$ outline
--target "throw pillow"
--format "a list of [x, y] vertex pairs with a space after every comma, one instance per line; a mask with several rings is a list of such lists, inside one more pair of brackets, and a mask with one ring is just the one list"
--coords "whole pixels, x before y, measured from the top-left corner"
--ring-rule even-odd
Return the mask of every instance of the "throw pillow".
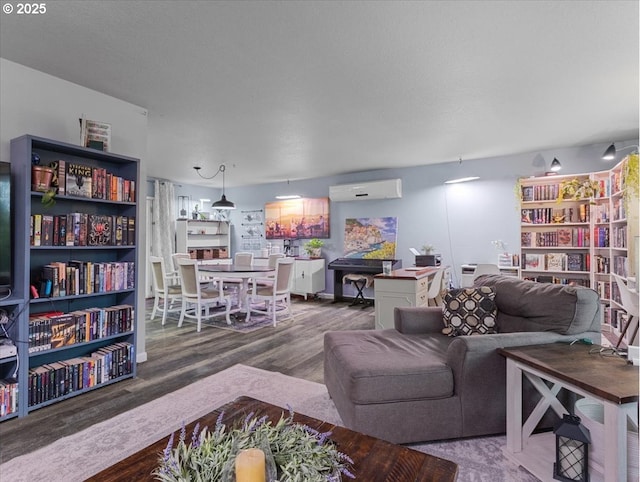
[[443, 334], [451, 336], [488, 334], [497, 333], [496, 324], [497, 307], [495, 301], [495, 292], [491, 287], [483, 286], [472, 288], [453, 289], [447, 292], [444, 298], [443, 320], [446, 326], [442, 331]]

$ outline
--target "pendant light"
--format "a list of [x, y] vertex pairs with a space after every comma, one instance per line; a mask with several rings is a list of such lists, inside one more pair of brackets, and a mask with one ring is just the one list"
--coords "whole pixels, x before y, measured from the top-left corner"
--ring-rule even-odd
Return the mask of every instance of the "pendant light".
[[631, 145], [627, 146], [617, 149], [613, 142], [605, 151], [602, 156], [602, 159], [608, 161], [616, 159], [616, 153], [628, 149], [638, 149], [638, 145]]
[[557, 158], [554, 158], [550, 166], [550, 170], [554, 172], [557, 172], [561, 170], [562, 168], [562, 166], [560, 162]]
[[236, 208], [235, 204], [227, 199], [225, 193], [225, 174], [226, 166], [223, 164], [221, 164], [215, 174], [209, 177], [203, 176], [200, 172], [201, 167], [197, 166], [194, 168], [200, 177], [204, 179], [212, 179], [217, 176], [218, 173], [222, 173], [222, 194], [221, 199], [213, 203], [211, 207], [218, 210], [232, 210]]

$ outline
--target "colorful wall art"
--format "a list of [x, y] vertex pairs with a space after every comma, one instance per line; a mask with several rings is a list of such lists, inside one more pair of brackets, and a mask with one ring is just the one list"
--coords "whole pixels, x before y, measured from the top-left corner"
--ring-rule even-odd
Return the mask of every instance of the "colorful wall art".
[[382, 217], [380, 218], [349, 218], [345, 220], [344, 256], [350, 258], [377, 259], [395, 259], [397, 234], [397, 217]]
[[329, 227], [330, 223], [329, 212], [329, 198], [300, 198], [273, 202], [265, 204], [266, 239], [296, 239], [329, 238]]

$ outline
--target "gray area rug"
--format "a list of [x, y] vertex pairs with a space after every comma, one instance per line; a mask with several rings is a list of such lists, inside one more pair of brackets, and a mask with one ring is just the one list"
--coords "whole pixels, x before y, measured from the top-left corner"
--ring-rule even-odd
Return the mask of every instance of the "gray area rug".
[[[283, 407], [290, 406], [294, 411], [336, 424], [342, 423], [324, 385], [242, 365], [236, 365], [230, 368], [70, 436], [60, 439], [46, 447], [8, 461], [0, 466], [0, 481], [50, 481], [55, 473], [55, 480], [68, 482], [81, 481], [178, 429], [183, 422], [188, 423], [241, 395], [246, 395]], [[533, 482], [539, 480], [508, 461], [502, 454], [501, 448], [505, 443], [504, 437], [489, 437], [457, 441], [412, 445], [411, 448], [454, 461], [460, 466], [459, 481], [467, 482], [486, 481], [499, 482]]]

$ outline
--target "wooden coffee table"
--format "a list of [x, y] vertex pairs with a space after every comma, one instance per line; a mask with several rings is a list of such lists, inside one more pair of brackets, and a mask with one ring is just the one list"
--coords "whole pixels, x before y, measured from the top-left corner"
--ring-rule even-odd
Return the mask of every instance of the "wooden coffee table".
[[[504, 452], [507, 457], [526, 468], [542, 480], [551, 480], [552, 466], [555, 459], [555, 436], [551, 433], [532, 434], [537, 424], [549, 407], [561, 416], [568, 411], [556, 397], [560, 389], [564, 388], [579, 395], [596, 400], [604, 406], [604, 437], [606, 444], [604, 456], [604, 473], [590, 472], [591, 482], [627, 480], [627, 456], [636, 458], [638, 454], [627, 454], [627, 417], [638, 425], [638, 410], [639, 370], [619, 357], [599, 354], [602, 347], [594, 345], [554, 343], [550, 344], [503, 348], [498, 350], [507, 360], [507, 443]], [[542, 396], [540, 401], [527, 420], [523, 422], [522, 409], [522, 384], [524, 374]]]
[[[457, 478], [458, 466], [453, 462], [397, 445], [338, 426], [300, 414], [294, 414], [294, 420], [323, 432], [332, 431], [331, 440], [337, 444], [340, 451], [350, 456], [354, 460], [353, 469], [357, 480], [363, 481], [414, 482], [454, 482]], [[151, 474], [157, 465], [161, 453], [167, 445], [170, 433], [166, 437], [128, 457], [87, 480], [92, 481], [149, 481], [154, 480]], [[254, 412], [256, 416], [266, 415], [275, 423], [283, 413], [286, 417], [289, 410], [247, 397], [241, 397], [215, 410], [198, 420], [201, 426], [214, 427], [220, 412], [224, 411], [223, 421], [228, 424], [244, 420], [249, 413]], [[187, 434], [191, 434], [196, 422], [187, 425]]]

